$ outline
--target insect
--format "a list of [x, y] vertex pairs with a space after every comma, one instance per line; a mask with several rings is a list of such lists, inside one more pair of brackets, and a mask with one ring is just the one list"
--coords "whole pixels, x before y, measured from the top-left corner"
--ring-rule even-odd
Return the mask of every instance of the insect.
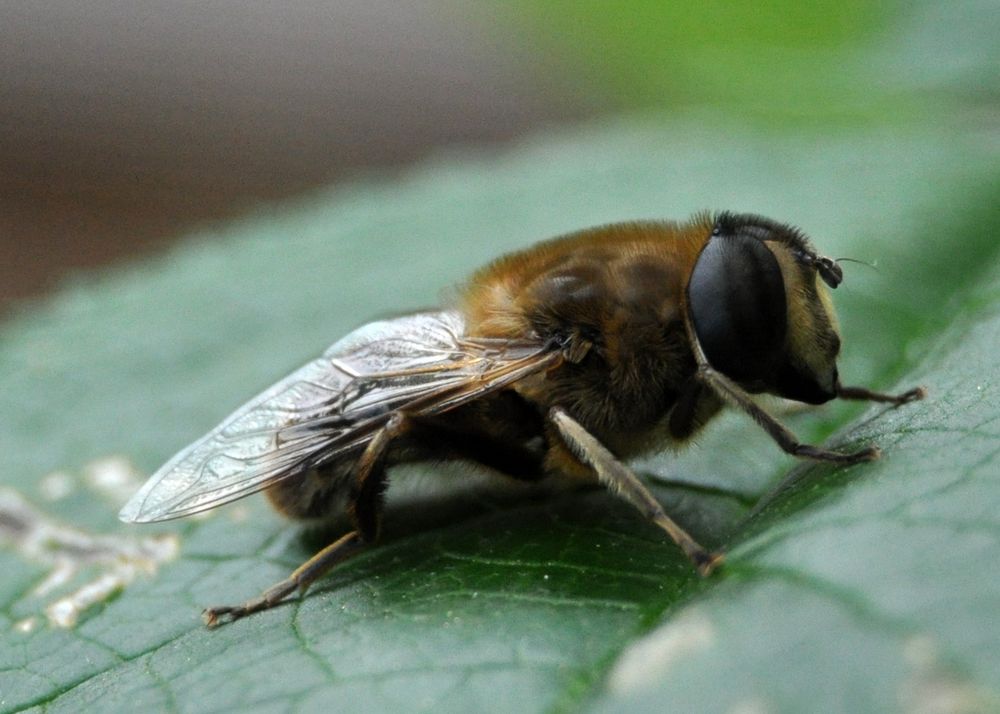
[[850, 464], [879, 458], [875, 445], [845, 454], [802, 443], [754, 400], [753, 394], [767, 393], [815, 405], [837, 398], [902, 404], [925, 396], [921, 387], [896, 395], [841, 385], [836, 365], [841, 343], [829, 292], [844, 278], [838, 262], [818, 254], [799, 230], [758, 216], [726, 213], [698, 215], [686, 222], [634, 222], [579, 231], [500, 258], [472, 276], [452, 308], [369, 323], [334, 344], [327, 352], [256, 397], [160, 468], [124, 507], [119, 517], [126, 522], [162, 521], [202, 512], [262, 490], [278, 510], [291, 517], [313, 519], [346, 512], [354, 527], [277, 584], [241, 605], [208, 608], [203, 615], [208, 626], [272, 607], [379, 538], [388, 466], [402, 462], [450, 458], [467, 460], [517, 480], [565, 479], [583, 484], [601, 484], [666, 532], [704, 576], [722, 561], [722, 554], [702, 547], [669, 516], [623, 460], [667, 444], [681, 444], [693, 436], [726, 405], [745, 412], [785, 451], [802, 458]]

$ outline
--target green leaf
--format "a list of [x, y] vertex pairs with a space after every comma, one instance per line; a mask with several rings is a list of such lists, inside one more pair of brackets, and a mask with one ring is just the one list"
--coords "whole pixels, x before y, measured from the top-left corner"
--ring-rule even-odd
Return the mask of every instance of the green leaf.
[[[63, 524], [76, 530], [34, 553], [1, 516], [0, 711], [101, 709], [418, 711], [481, 710], [530, 712], [591, 706], [599, 710], [846, 710], [901, 708], [938, 696], [958, 711], [995, 706], [1000, 668], [1000, 604], [998, 600], [997, 363], [1000, 311], [996, 262], [996, 160], [975, 137], [947, 139], [915, 129], [849, 133], [826, 139], [794, 134], [776, 140], [639, 120], [544, 137], [496, 158], [439, 162], [395, 182], [362, 184], [196, 237], [165, 258], [74, 287], [4, 326], [0, 341], [0, 468], [6, 483], [0, 513], [18, 496], [53, 533]], [[844, 379], [884, 388], [927, 384], [929, 400], [894, 411], [841, 405], [784, 415], [801, 436], [842, 446], [878, 441], [885, 460], [848, 469], [794, 466], [752, 423], [736, 414], [723, 416], [690, 451], [641, 462], [669, 511], [703, 540], [729, 548], [727, 568], [702, 582], [672, 545], [628, 508], [600, 492], [547, 499], [424, 494], [426, 485], [444, 481], [450, 494], [468, 481], [462, 468], [412, 467], [395, 472], [386, 543], [345, 564], [302, 599], [210, 632], [201, 626], [200, 608], [245, 599], [286, 575], [332, 536], [286, 525], [256, 496], [208, 517], [149, 528], [118, 524], [115, 515], [132, 477], [117, 455], [148, 472], [251, 395], [369, 316], [431, 304], [437, 291], [500, 252], [576, 227], [642, 216], [682, 217], [707, 206], [752, 210], [800, 224], [827, 253], [879, 262], [879, 271], [851, 265], [837, 296], [844, 328]], [[45, 605], [92, 582], [123, 562], [144, 563], [155, 575], [137, 573], [119, 594], [81, 611], [78, 625], [64, 629], [46, 624]], [[53, 553], [77, 554], [69, 581], [43, 596], [34, 591], [54, 569]]]

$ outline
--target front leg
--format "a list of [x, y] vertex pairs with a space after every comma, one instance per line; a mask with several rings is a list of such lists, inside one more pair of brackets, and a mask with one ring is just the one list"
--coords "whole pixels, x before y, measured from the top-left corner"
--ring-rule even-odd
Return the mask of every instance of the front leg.
[[888, 403], [898, 406], [914, 401], [922, 399], [926, 396], [926, 389], [922, 387], [913, 388], [901, 394], [895, 395], [873, 391], [863, 387], [842, 386], [838, 381], [836, 388], [836, 393], [839, 398], [851, 400], [861, 400]]
[[635, 507], [647, 518], [666, 532], [694, 564], [701, 575], [707, 576], [723, 561], [723, 554], [706, 550], [668, 516], [659, 503], [634, 473], [623, 464], [601, 443], [561, 407], [553, 407], [549, 413], [549, 419], [562, 439], [576, 457], [594, 471], [600, 481], [612, 494], [621, 498]]
[[[770, 435], [783, 451], [794, 456], [821, 461], [849, 464], [877, 460], [882, 453], [876, 445], [850, 453], [841, 453], [802, 443], [795, 435], [755, 402], [749, 394], [726, 376], [705, 363], [699, 366], [698, 379], [710, 388], [727, 403], [744, 411]], [[863, 399], [892, 403], [898, 405], [924, 397], [925, 389], [917, 388], [897, 396], [880, 393], [857, 387], [842, 387], [837, 385], [837, 395], [846, 399]]]

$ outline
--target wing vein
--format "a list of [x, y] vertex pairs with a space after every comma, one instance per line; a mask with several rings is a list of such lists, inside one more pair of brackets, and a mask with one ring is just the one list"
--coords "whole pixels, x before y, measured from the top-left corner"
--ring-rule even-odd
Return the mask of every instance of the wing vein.
[[410, 315], [363, 326], [332, 346], [322, 357], [309, 363], [242, 406], [205, 436], [184, 449], [155, 473], [119, 514], [123, 520], [141, 522], [167, 520], [210, 509], [268, 487], [308, 469], [328, 466], [367, 443], [395, 410], [427, 415], [439, 414], [506, 387], [526, 377], [556, 367], [563, 357], [551, 345], [527, 340], [512, 341], [464, 336], [464, 319], [454, 310]]

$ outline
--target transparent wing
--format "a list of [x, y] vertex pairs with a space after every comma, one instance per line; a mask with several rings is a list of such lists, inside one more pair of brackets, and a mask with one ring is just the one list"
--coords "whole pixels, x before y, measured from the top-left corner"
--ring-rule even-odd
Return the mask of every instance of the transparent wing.
[[463, 318], [455, 311], [416, 314], [368, 324], [333, 345], [322, 357], [309, 363], [245, 404], [202, 438], [181, 451], [155, 473], [120, 512], [119, 517], [127, 522], [149, 522], [177, 518], [207, 510], [260, 490], [288, 476], [333, 460], [339, 455], [365, 445], [397, 409], [414, 414], [439, 414], [557, 363], [560, 353], [538, 342], [465, 338]]

